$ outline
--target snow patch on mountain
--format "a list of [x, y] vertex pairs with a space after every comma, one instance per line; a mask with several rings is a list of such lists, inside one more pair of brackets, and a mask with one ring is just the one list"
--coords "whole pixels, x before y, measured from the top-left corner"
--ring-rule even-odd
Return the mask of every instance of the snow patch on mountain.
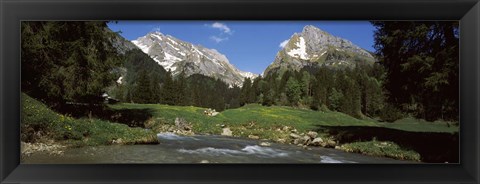
[[153, 34], [151, 35], [157, 38], [157, 39], [161, 41], [162, 39], [159, 35], [155, 34]]
[[179, 61], [183, 60], [182, 59], [168, 53], [163, 53], [165, 54], [165, 58], [164, 59], [168, 61], [173, 61], [174, 62]]
[[136, 40], [132, 41], [133, 45], [134, 44], [145, 53], [148, 53], [150, 48], [148, 45], [143, 44]]
[[256, 79], [254, 78], [258, 77], [258, 75], [250, 72], [245, 72], [241, 71], [240, 74], [245, 78]]
[[299, 41], [295, 43], [295, 46], [298, 47], [287, 52], [287, 54], [293, 57], [296, 57], [304, 60], [308, 60], [309, 59], [308, 55], [306, 51], [306, 47], [304, 38], [303, 37], [299, 37]]
[[288, 41], [280, 46], [284, 48], [278, 52], [274, 60], [262, 74], [268, 74], [272, 71], [299, 70], [305, 67], [334, 66], [347, 67], [355, 67], [357, 63], [373, 64], [376, 61], [372, 54], [349, 41], [343, 38], [334, 36], [312, 25], [306, 25], [300, 33], [294, 33]]
[[156, 61], [156, 62], [167, 70], [171, 70], [174, 75], [184, 72], [188, 76], [194, 74], [200, 74], [220, 79], [231, 85], [241, 86], [245, 77], [253, 79], [259, 75], [248, 72], [241, 71], [231, 64], [226, 56], [214, 49], [209, 49], [199, 45], [194, 45], [191, 43], [180, 40], [170, 35], [166, 35], [166, 36], [159, 32], [152, 32], [131, 42]]

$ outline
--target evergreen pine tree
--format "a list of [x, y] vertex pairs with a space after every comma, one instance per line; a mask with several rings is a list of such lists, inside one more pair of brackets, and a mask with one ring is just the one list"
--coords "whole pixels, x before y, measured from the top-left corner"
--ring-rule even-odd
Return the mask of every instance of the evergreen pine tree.
[[301, 85], [299, 83], [296, 79], [292, 77], [293, 78], [288, 79], [287, 83], [286, 84], [286, 95], [290, 104], [294, 106], [298, 105], [299, 102], [301, 98], [301, 93], [302, 93], [301, 89]]
[[152, 89], [150, 80], [146, 72], [140, 72], [139, 75], [136, 87], [135, 86], [135, 91], [133, 101], [135, 101], [137, 103], [151, 103], [153, 94], [152, 93]]
[[162, 95], [162, 103], [170, 105], [175, 105], [176, 96], [175, 85], [172, 75], [171, 71], [168, 71], [165, 75], [165, 79], [163, 84], [161, 93]]

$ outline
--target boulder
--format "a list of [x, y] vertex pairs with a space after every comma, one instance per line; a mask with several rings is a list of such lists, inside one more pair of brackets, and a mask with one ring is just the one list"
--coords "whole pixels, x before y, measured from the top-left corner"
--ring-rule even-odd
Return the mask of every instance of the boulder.
[[123, 140], [120, 138], [117, 139], [112, 141], [112, 144], [123, 144]]
[[253, 139], [259, 139], [259, 136], [253, 135], [248, 135], [248, 138]]
[[294, 139], [293, 142], [293, 144], [297, 145], [305, 143], [303, 142], [305, 141], [301, 138], [297, 138], [299, 139]]
[[292, 134], [291, 132], [290, 137], [294, 139], [299, 139], [301, 136], [297, 134], [293, 133]]
[[303, 138], [303, 144], [306, 145], [310, 144], [311, 140], [311, 138], [307, 135], [306, 134]]
[[327, 143], [327, 147], [335, 148], [334, 147], [336, 146], [336, 142], [332, 140], [328, 140]]
[[271, 146], [271, 143], [267, 142], [262, 142], [261, 141], [260, 146], [267, 146], [265, 147], [270, 146]]
[[231, 128], [223, 128], [222, 131], [221, 135], [226, 136], [232, 136], [233, 135], [231, 130], [229, 129]]
[[277, 139], [276, 141], [280, 143], [286, 143], [286, 140], [284, 139]]
[[180, 135], [185, 135], [190, 136], [195, 135], [195, 133], [189, 130], [190, 131], [182, 130], [175, 130], [174, 133]]
[[175, 127], [176, 125], [177, 129], [182, 130], [191, 130], [191, 127], [185, 119], [181, 118], [178, 118], [178, 116], [175, 120]]
[[318, 133], [313, 131], [309, 131], [307, 134], [310, 138], [315, 139], [317, 137]]
[[311, 145], [316, 146], [320, 146], [324, 141], [322, 138], [318, 137], [314, 139], [313, 140], [311, 143]]
[[217, 110], [213, 109], [208, 108], [208, 110], [207, 108], [204, 112], [205, 115], [210, 116], [215, 116], [219, 114], [220, 113], [215, 111]]

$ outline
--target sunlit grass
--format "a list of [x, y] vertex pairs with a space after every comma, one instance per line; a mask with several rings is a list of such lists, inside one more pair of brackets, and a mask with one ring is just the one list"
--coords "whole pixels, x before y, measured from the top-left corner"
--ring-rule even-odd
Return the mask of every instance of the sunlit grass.
[[39, 141], [38, 137], [32, 136], [39, 133], [43, 134], [42, 138], [47, 138], [66, 143], [71, 146], [80, 146], [89, 145], [93, 146], [98, 145], [105, 145], [112, 144], [113, 141], [119, 141], [119, 144], [152, 144], [159, 143], [155, 132], [141, 128], [131, 128], [124, 124], [114, 123], [96, 119], [86, 119], [88, 118], [77, 119], [54, 112], [42, 103], [32, 98], [25, 94], [22, 94], [22, 120], [21, 125], [22, 137], [22, 141], [29, 142], [34, 142]]
[[123, 103], [110, 106], [115, 109], [152, 109], [155, 118], [161, 118], [169, 122], [173, 122], [175, 118], [180, 117], [192, 123], [203, 132], [208, 133], [218, 132], [220, 130], [213, 130], [220, 127], [211, 125], [222, 124], [232, 126], [237, 126], [254, 121], [256, 125], [262, 128], [268, 128], [274, 126], [281, 126], [283, 125], [292, 126], [301, 131], [313, 130], [319, 126], [372, 126], [396, 129], [407, 131], [422, 132], [458, 132], [458, 126], [445, 122], [426, 122], [421, 120], [410, 118], [399, 120], [393, 123], [388, 123], [378, 122], [372, 119], [357, 119], [343, 113], [330, 111], [317, 111], [281, 106], [272, 106], [268, 107], [257, 104], [249, 104], [239, 108], [226, 110], [213, 117], [206, 116], [202, 113], [206, 108], [187, 106], [174, 106], [155, 104], [139, 104]]
[[230, 109], [222, 112], [216, 116], [210, 117], [203, 114], [205, 108], [186, 106], [175, 106], [151, 104], [132, 104], [125, 103], [110, 106], [116, 109], [143, 109], [148, 108], [154, 110], [153, 114], [155, 118], [161, 118], [172, 123], [178, 117], [182, 118], [194, 124], [195, 127], [208, 133], [219, 132], [211, 129], [220, 128], [214, 125], [221, 124], [234, 127], [247, 123], [254, 122], [260, 128], [269, 128], [273, 126], [280, 126], [285, 125], [292, 126], [301, 131], [305, 131], [314, 129], [318, 126], [378, 126], [375, 122], [366, 120], [359, 120], [342, 113], [336, 112], [324, 112], [302, 109], [298, 109], [291, 107], [275, 106], [267, 107], [256, 104], [250, 104], [237, 109]]

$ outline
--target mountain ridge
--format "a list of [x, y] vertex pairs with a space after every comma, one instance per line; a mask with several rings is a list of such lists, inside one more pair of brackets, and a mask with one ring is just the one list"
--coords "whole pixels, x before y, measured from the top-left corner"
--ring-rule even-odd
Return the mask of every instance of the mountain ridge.
[[349, 40], [335, 36], [312, 25], [308, 25], [303, 28], [302, 32], [292, 34], [285, 46], [278, 52], [274, 60], [265, 70], [261, 75], [267, 75], [273, 72], [282, 72], [289, 69], [298, 70], [307, 66], [312, 66], [316, 67], [325, 66], [334, 68], [353, 67], [358, 64], [372, 64], [375, 60], [372, 54], [349, 41]]
[[141, 50], [152, 58], [156, 62], [167, 70], [171, 70], [174, 75], [177, 75], [183, 72], [188, 76], [194, 74], [200, 74], [220, 79], [232, 86], [233, 85], [241, 86], [243, 82], [244, 78], [254, 78], [259, 76], [250, 72], [242, 71], [237, 68], [229, 62], [228, 58], [217, 50], [208, 48], [178, 39], [170, 35], [166, 35], [160, 32], [155, 31], [131, 41], [135, 45]]

